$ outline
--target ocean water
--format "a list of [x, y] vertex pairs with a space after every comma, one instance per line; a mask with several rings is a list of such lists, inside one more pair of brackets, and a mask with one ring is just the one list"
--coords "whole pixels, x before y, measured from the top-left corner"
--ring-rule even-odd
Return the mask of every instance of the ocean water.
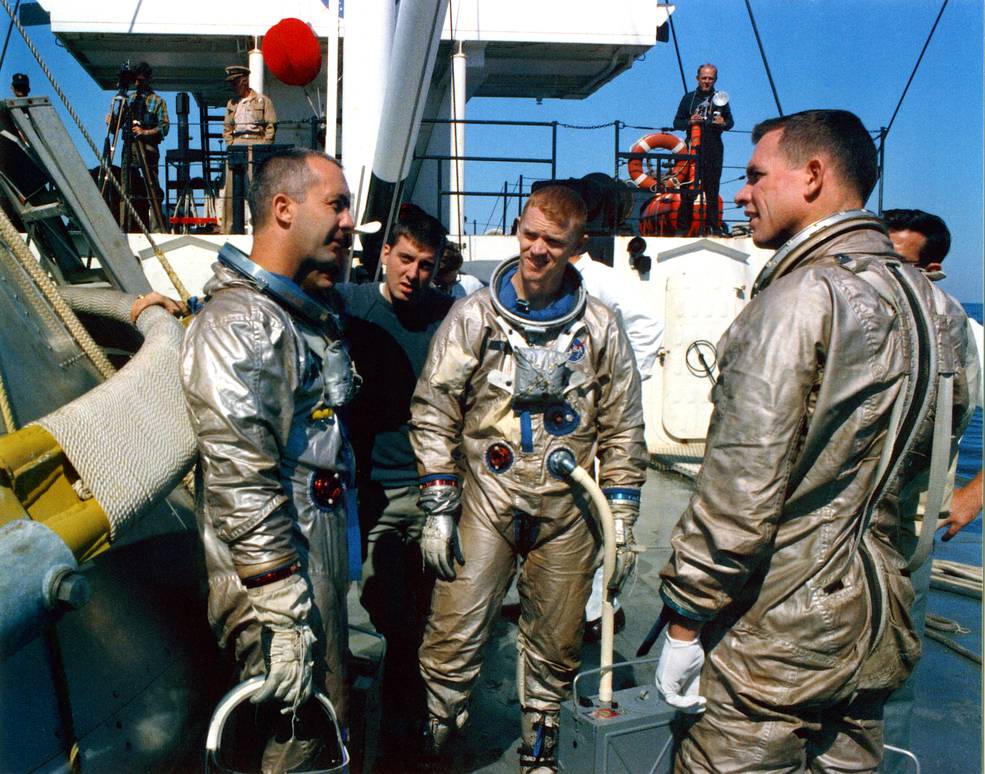
[[[969, 426], [961, 440], [959, 447], [957, 478], [960, 483], [969, 480], [982, 468], [983, 413], [981, 408], [977, 408]], [[963, 305], [968, 314], [979, 322], [983, 322], [983, 303], [965, 303]], [[979, 519], [965, 529], [969, 531], [981, 531], [983, 520]]]

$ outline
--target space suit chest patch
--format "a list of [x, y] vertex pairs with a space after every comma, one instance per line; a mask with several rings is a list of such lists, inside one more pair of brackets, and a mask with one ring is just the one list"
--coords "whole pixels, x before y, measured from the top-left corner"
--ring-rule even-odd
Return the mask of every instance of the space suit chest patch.
[[583, 339], [575, 337], [572, 341], [569, 350], [568, 360], [571, 362], [577, 362], [583, 359], [586, 353], [586, 345]]
[[547, 347], [534, 346], [530, 347], [515, 347], [513, 351], [515, 364], [514, 373], [514, 407], [540, 406], [563, 399], [570, 372], [567, 366], [567, 358], [563, 352], [559, 352]]
[[493, 473], [500, 474], [504, 473], [512, 467], [515, 457], [513, 450], [506, 444], [498, 441], [487, 448], [485, 456], [485, 460], [488, 467]]
[[567, 402], [548, 406], [544, 412], [544, 429], [550, 435], [558, 437], [572, 433], [580, 425], [580, 417], [577, 411]]
[[325, 512], [332, 511], [341, 506], [345, 491], [341, 477], [337, 471], [315, 470], [309, 477], [309, 495], [313, 503], [321, 510]]

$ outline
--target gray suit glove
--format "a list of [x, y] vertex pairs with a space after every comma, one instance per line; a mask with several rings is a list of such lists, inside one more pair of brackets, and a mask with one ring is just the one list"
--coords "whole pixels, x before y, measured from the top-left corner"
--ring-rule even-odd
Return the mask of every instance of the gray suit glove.
[[455, 561], [464, 566], [465, 560], [460, 547], [457, 526], [457, 520], [460, 510], [460, 491], [455, 477], [439, 478], [427, 477], [421, 484], [418, 505], [427, 517], [422, 533], [421, 542], [421, 550], [425, 562], [442, 580], [451, 581], [456, 577]]
[[316, 640], [308, 622], [311, 604], [307, 582], [301, 574], [296, 574], [263, 586], [247, 589], [247, 595], [259, 622], [266, 631], [261, 634], [266, 668], [266, 679], [262, 687], [250, 700], [254, 703], [276, 700], [286, 705], [281, 711], [285, 714], [294, 712], [310, 698], [313, 688], [313, 646]]
[[609, 589], [612, 594], [618, 594], [635, 567], [638, 550], [632, 528], [639, 516], [639, 490], [618, 488], [605, 490], [614, 521], [616, 541], [616, 566], [609, 584]]

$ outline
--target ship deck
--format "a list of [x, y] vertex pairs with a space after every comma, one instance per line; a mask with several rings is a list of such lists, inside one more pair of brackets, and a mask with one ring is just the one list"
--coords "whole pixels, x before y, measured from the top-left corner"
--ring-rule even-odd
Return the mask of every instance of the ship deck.
[[[922, 772], [956, 772], [977, 770], [982, 753], [982, 668], [936, 642], [926, 639], [924, 656], [918, 667], [912, 741], [912, 749], [922, 764]], [[485, 652], [484, 665], [470, 704], [470, 720], [459, 742], [452, 772], [479, 772], [497, 774], [518, 771], [519, 707], [515, 685], [516, 623], [506, 615], [500, 618]], [[643, 491], [643, 508], [635, 536], [647, 549], [638, 562], [638, 575], [620, 598], [627, 615], [626, 628], [616, 636], [614, 662], [631, 660], [659, 612], [659, 572], [669, 555], [669, 536], [691, 493], [692, 483], [679, 475], [651, 470]], [[969, 633], [949, 635], [960, 645], [981, 654], [981, 601], [932, 589], [927, 611], [958, 621]], [[953, 541], [935, 546], [935, 557], [981, 566], [981, 533], [980, 529], [959, 534]], [[615, 673], [615, 688], [653, 684], [653, 664], [644, 664]], [[585, 644], [582, 654], [583, 669], [596, 668], [599, 662], [599, 644]], [[354, 591], [349, 600], [353, 624], [368, 625]], [[517, 601], [513, 591], [506, 604]], [[656, 646], [650, 656], [659, 655]]]

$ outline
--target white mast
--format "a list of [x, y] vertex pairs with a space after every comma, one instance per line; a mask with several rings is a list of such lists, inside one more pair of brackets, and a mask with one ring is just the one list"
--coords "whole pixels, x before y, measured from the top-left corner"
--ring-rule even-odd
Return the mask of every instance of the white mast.
[[258, 38], [254, 37], [254, 48], [249, 51], [248, 58], [248, 64], [250, 72], [249, 79], [249, 86], [258, 94], [264, 94], [264, 60], [262, 52], [259, 46], [259, 42]]
[[[396, 19], [396, 6], [393, 0], [360, 0], [347, 3], [345, 8], [343, 61], [344, 77], [342, 100], [343, 119], [342, 142], [342, 160], [349, 180], [354, 187], [363, 179], [358, 201], [354, 202], [353, 213], [356, 223], [360, 222], [364, 211], [369, 178], [376, 149]], [[393, 138], [382, 137], [384, 144]]]
[[[461, 157], [465, 155], [465, 124], [456, 122], [465, 119], [466, 91], [466, 71], [467, 59], [460, 40], [457, 51], [452, 58], [451, 97], [451, 150], [452, 162], [450, 167], [451, 189], [459, 192], [464, 191], [464, 181], [465, 161]], [[459, 193], [451, 195], [449, 203], [449, 235], [456, 241], [460, 241], [463, 231], [464, 197]]]
[[325, 147], [326, 154], [332, 157], [337, 157], [337, 124], [338, 102], [338, 56], [339, 34], [339, 0], [327, 0], [327, 5], [329, 20], [329, 26], [327, 42], [326, 79], [326, 101], [325, 114], [326, 118]]

